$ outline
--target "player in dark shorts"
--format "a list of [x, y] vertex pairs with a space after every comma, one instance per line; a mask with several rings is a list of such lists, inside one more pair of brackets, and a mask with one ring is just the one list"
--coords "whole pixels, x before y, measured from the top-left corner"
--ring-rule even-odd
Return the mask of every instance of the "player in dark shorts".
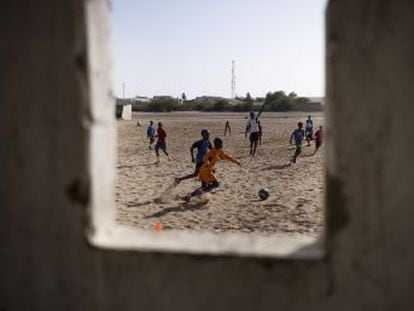
[[305, 135], [307, 143], [307, 146], [310, 146], [310, 142], [313, 138], [313, 120], [312, 120], [310, 115], [309, 114], [307, 121], [306, 119], [305, 131]]
[[168, 153], [167, 150], [166, 140], [167, 134], [165, 130], [163, 129], [162, 124], [161, 122], [158, 123], [157, 134], [153, 137], [157, 137], [158, 138], [157, 142], [155, 146], [155, 151], [157, 158], [157, 162], [159, 162], [159, 150], [160, 148], [171, 161], [171, 158]]
[[298, 127], [296, 130], [295, 129], [291, 135], [289, 143], [292, 144], [292, 139], [296, 140], [295, 141], [296, 148], [295, 153], [293, 157], [292, 162], [295, 163], [297, 158], [301, 152], [302, 147], [302, 143], [304, 136], [303, 123], [301, 122], [298, 123]]
[[256, 117], [254, 112], [250, 112], [250, 119], [248, 119], [245, 132], [245, 137], [247, 137], [247, 133], [250, 132], [250, 155], [254, 156], [256, 152], [258, 140], [259, 140], [259, 128], [258, 124], [259, 120], [258, 121], [258, 116]]
[[201, 182], [201, 187], [198, 188], [190, 194], [182, 198], [187, 202], [193, 197], [210, 191], [215, 188], [219, 187], [219, 183], [214, 174], [215, 172], [214, 167], [217, 162], [221, 160], [224, 160], [232, 162], [240, 166], [240, 162], [231, 155], [223, 150], [223, 141], [219, 138], [214, 138], [214, 148], [208, 151], [205, 155], [203, 159], [202, 165], [199, 171], [198, 177]]
[[[190, 149], [191, 157], [191, 161], [196, 164], [195, 165], [195, 171], [192, 173], [182, 177], [176, 178], [175, 179], [175, 183], [178, 184], [182, 181], [188, 179], [198, 176], [199, 170], [203, 163], [203, 159], [208, 150], [212, 150], [212, 145], [209, 140], [209, 132], [207, 129], [203, 129], [201, 132], [202, 139], [197, 141], [193, 143]], [[195, 158], [194, 157], [194, 149], [197, 149], [197, 154]]]

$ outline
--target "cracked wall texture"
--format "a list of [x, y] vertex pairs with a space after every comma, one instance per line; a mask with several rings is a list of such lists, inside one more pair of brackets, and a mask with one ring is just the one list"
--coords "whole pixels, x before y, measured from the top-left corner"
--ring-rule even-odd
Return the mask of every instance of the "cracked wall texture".
[[[342, 310], [411, 310], [414, 302], [414, 250], [412, 246], [414, 210], [414, 167], [411, 161], [413, 146], [410, 140], [414, 107], [411, 102], [414, 96], [414, 1], [363, 0], [331, 1], [327, 13], [327, 55], [328, 179], [326, 255], [319, 260], [288, 260], [206, 256], [101, 250], [89, 246], [84, 235], [89, 223], [88, 208], [94, 200], [96, 178], [90, 164], [94, 123], [103, 134], [112, 132], [105, 114], [111, 108], [90, 104], [91, 97], [109, 96], [105, 86], [109, 78], [109, 53], [103, 48], [91, 67], [90, 51], [100, 45], [87, 46], [88, 34], [105, 47], [108, 31], [95, 26], [107, 18], [110, 7], [107, 1], [79, 0], [29, 2], [18, 0], [0, 4], [0, 193], [0, 310]], [[87, 15], [88, 4], [97, 8], [96, 14]], [[90, 82], [95, 75], [100, 82], [101, 88]], [[94, 31], [88, 32], [87, 26], [95, 25]]]

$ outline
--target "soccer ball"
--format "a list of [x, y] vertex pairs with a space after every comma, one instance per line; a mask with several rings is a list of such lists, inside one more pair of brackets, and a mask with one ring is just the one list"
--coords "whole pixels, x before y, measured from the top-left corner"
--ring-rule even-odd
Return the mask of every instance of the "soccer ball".
[[269, 193], [267, 189], [265, 188], [261, 188], [258, 193], [259, 196], [261, 200], [265, 200], [269, 197]]

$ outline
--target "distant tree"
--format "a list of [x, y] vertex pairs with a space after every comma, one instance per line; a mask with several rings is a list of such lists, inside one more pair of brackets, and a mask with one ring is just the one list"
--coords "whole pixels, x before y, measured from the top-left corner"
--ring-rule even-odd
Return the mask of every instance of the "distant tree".
[[177, 105], [177, 110], [182, 111], [192, 111], [196, 110], [196, 103], [192, 100], [188, 100], [181, 103], [183, 104]]
[[266, 106], [271, 108], [267, 108], [272, 111], [276, 111], [277, 109], [278, 101], [286, 96], [284, 92], [283, 91], [280, 91], [276, 92], [270, 92], [266, 94], [265, 103]]
[[276, 111], [289, 111], [293, 109], [291, 102], [288, 98], [281, 98], [277, 103], [276, 107]]
[[148, 111], [157, 112], [170, 112], [177, 109], [177, 100], [172, 98], [170, 99], [166, 98], [162, 98], [160, 99], [156, 99], [150, 102], [147, 108]]
[[293, 109], [297, 111], [323, 111], [323, 107], [321, 103], [322, 102], [311, 102], [308, 98], [302, 97], [298, 97], [292, 100], [294, 105]]
[[311, 102], [308, 98], [302, 97], [298, 97], [293, 91], [287, 95], [284, 91], [268, 92], [265, 98], [259, 98], [253, 99], [248, 92], [244, 98], [239, 98], [240, 102], [235, 105], [230, 104], [228, 100], [224, 99], [195, 101], [186, 99], [185, 93], [182, 93], [181, 99], [183, 100], [183, 104], [178, 104], [180, 100], [179, 98], [158, 98], [148, 103], [143, 103], [137, 106], [139, 111], [166, 112], [179, 110], [182, 111], [236, 111], [240, 112], [257, 111], [261, 109], [263, 103], [266, 102], [265, 111], [323, 111], [323, 105], [319, 102]]
[[245, 102], [243, 105], [243, 111], [253, 111], [253, 102]]
[[246, 103], [253, 103], [253, 100], [250, 93], [248, 92], [247, 92], [245, 100]]
[[212, 109], [215, 111], [220, 111], [229, 110], [230, 106], [228, 102], [226, 100], [222, 99], [221, 99], [214, 103], [214, 105]]
[[294, 99], [294, 109], [298, 111], [307, 111], [309, 106], [310, 100], [307, 98], [302, 97], [298, 97]]

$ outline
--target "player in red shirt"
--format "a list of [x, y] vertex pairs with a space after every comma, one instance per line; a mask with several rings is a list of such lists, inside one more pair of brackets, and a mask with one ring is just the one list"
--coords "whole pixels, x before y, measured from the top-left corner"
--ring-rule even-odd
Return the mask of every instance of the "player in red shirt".
[[323, 130], [322, 126], [319, 126], [319, 129], [315, 132], [314, 136], [315, 144], [315, 149], [314, 154], [316, 153], [322, 144], [323, 140]]
[[158, 122], [157, 134], [153, 137], [157, 137], [158, 138], [157, 142], [155, 146], [155, 151], [157, 158], [157, 162], [159, 162], [159, 150], [161, 147], [161, 149], [166, 155], [169, 159], [171, 159], [167, 151], [166, 139], [167, 135], [166, 131], [163, 129], [162, 124], [161, 122]]

